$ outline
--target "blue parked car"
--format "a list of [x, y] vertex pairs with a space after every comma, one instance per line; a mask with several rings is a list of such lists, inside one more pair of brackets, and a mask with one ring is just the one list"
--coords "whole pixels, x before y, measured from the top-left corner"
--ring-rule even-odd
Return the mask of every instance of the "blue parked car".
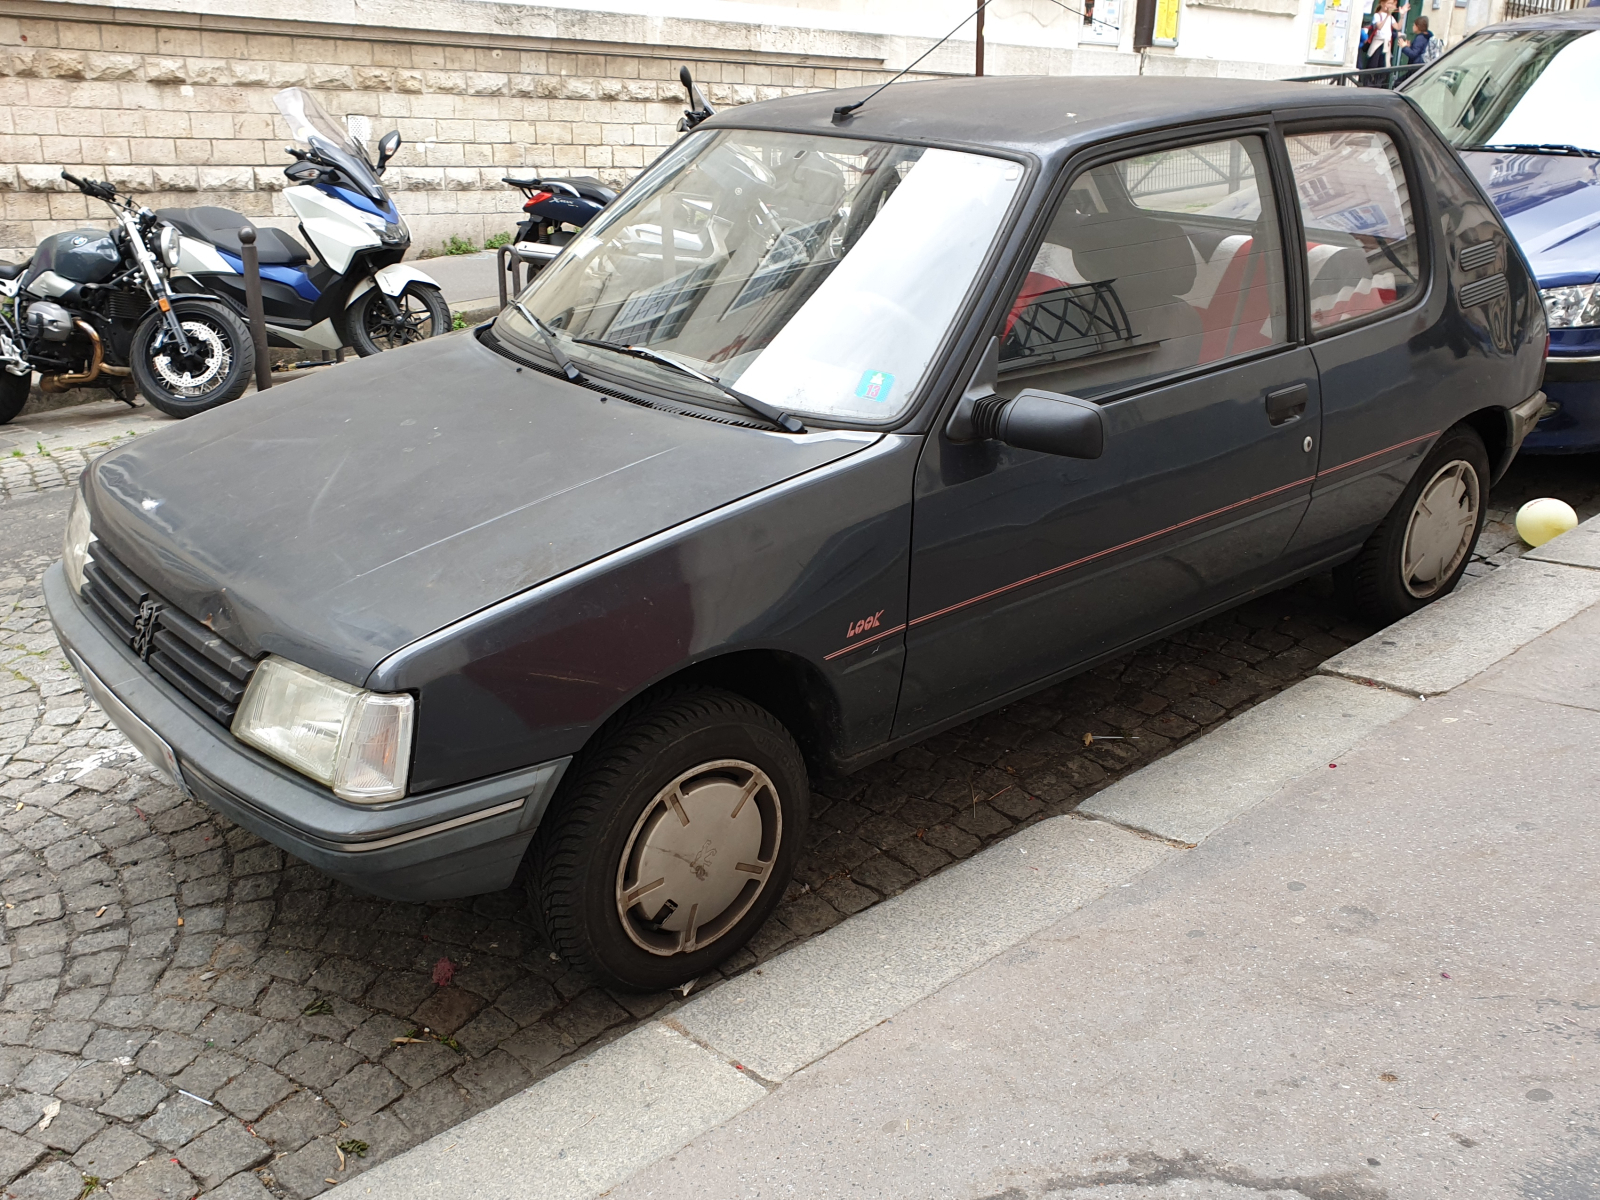
[[1530, 17], [1486, 27], [1408, 81], [1402, 90], [1429, 116], [1460, 154], [1498, 207], [1534, 271], [1547, 312], [1551, 337], [1543, 386], [1548, 398], [1547, 413], [1523, 444], [1527, 452], [1570, 453], [1600, 450], [1600, 6]]

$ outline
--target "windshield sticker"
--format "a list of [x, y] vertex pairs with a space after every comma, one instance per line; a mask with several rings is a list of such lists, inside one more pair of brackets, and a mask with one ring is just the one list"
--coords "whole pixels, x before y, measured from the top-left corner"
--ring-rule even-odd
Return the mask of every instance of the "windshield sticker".
[[864, 372], [855, 392], [858, 398], [882, 403], [887, 401], [895, 379], [893, 374], [880, 371], [869, 370]]

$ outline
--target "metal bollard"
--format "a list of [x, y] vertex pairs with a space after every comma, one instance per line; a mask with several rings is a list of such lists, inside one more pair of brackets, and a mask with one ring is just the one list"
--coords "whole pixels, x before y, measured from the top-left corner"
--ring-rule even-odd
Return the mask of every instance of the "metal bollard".
[[256, 379], [258, 391], [264, 391], [271, 387], [272, 364], [269, 357], [258, 255], [256, 244], [257, 233], [253, 226], [244, 226], [239, 232], [244, 270], [247, 312], [252, 338], [255, 348]]

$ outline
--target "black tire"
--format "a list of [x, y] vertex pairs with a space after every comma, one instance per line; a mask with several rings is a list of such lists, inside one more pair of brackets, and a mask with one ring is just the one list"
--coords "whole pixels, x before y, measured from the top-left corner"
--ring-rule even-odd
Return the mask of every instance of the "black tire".
[[[801, 753], [789, 733], [770, 713], [740, 696], [711, 688], [660, 694], [622, 713], [573, 764], [530, 849], [527, 883], [532, 904], [556, 952], [605, 986], [651, 992], [685, 983], [711, 970], [743, 946], [781, 901], [801, 850], [809, 814], [809, 784]], [[679, 887], [725, 906], [701, 922], [695, 905], [679, 905], [669, 893]], [[650, 873], [663, 862], [695, 877], [658, 883], [630, 877], [629, 871]], [[692, 859], [649, 843], [676, 837], [698, 843]], [[759, 850], [748, 834], [752, 817], [758, 822]], [[755, 798], [747, 813], [744, 798], [728, 811], [729, 797]], [[691, 816], [702, 824], [689, 833], [674, 833], [691, 825]], [[711, 896], [720, 887], [731, 900]], [[624, 912], [628, 897], [640, 898]]]
[[32, 379], [32, 371], [22, 375], [15, 375], [0, 367], [0, 425], [8, 423], [20, 413], [29, 398]]
[[361, 295], [346, 312], [346, 341], [361, 357], [369, 356], [447, 332], [451, 327], [451, 316], [439, 288], [412, 281], [394, 299], [401, 312], [398, 320], [392, 317], [381, 290], [376, 284]]
[[[178, 358], [170, 337], [157, 349], [156, 339], [167, 327], [163, 314], [156, 308], [137, 326], [130, 348], [130, 365], [135, 386], [155, 408], [172, 417], [185, 418], [234, 400], [244, 393], [255, 373], [255, 347], [246, 326], [231, 310], [219, 303], [181, 299], [171, 305], [190, 340], [192, 352], [187, 360]], [[185, 376], [195, 381], [190, 384], [181, 383]]]
[[[1464, 573], [1484, 523], [1490, 486], [1490, 466], [1480, 434], [1460, 424], [1446, 431], [1423, 461], [1397, 501], [1355, 558], [1335, 571], [1336, 583], [1349, 605], [1363, 615], [1388, 625], [1451, 592]], [[1433, 539], [1441, 546], [1437, 554], [1413, 542], [1433, 527], [1455, 526], [1454, 532]]]

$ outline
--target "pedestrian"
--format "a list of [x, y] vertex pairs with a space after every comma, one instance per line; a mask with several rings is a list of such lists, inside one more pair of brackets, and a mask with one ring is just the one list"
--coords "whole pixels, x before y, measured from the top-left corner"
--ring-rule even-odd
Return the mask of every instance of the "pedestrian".
[[1402, 49], [1401, 53], [1407, 62], [1414, 65], [1430, 63], [1439, 57], [1443, 50], [1442, 43], [1430, 30], [1428, 17], [1419, 15], [1414, 24], [1415, 32], [1410, 44]]

